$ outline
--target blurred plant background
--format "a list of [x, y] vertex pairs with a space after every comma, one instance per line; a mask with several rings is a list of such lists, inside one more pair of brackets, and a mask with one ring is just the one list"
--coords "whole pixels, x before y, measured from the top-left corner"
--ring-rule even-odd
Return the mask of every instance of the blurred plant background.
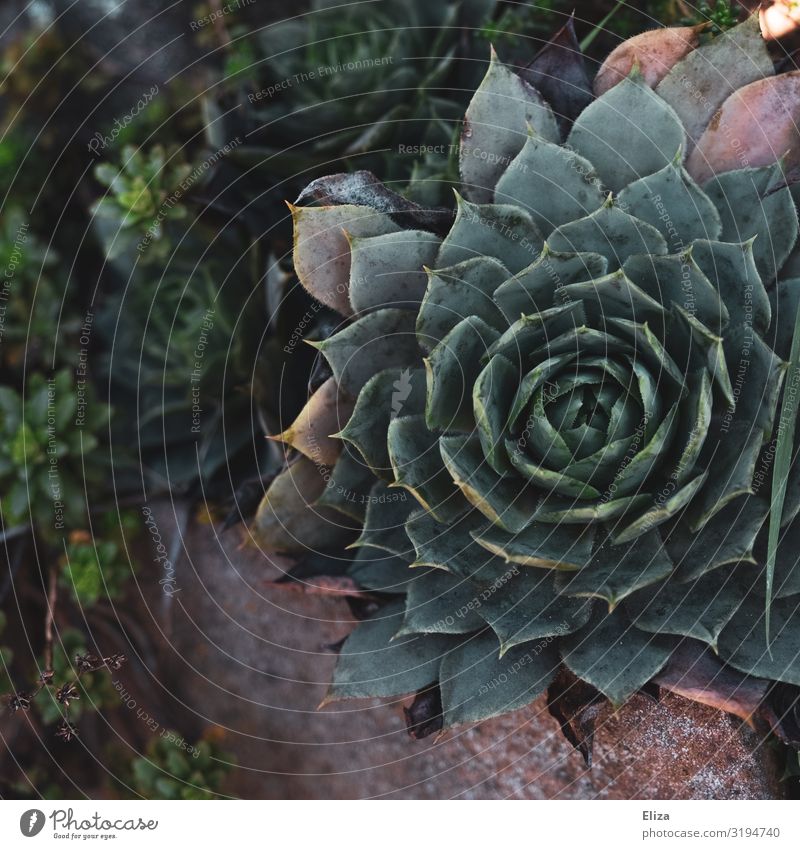
[[504, 60], [524, 67], [575, 9], [575, 29], [591, 61], [601, 59], [622, 39], [654, 25], [706, 21], [723, 30], [741, 14], [741, 3], [658, 0], [630, 4], [607, 0], [542, 0], [532, 3], [485, 0], [365, 0], [347, 5], [327, 0], [296, 3], [287, 21], [285, 4], [263, 0], [170, 4], [6, 0], [0, 11], [0, 422], [0, 535], [5, 556], [0, 588], [0, 722], [7, 748], [0, 751], [0, 797], [142, 796], [148, 798], [210, 798], [227, 793], [232, 764], [223, 730], [204, 724], [156, 684], [165, 652], [160, 617], [173, 601], [162, 567], [174, 555], [142, 509], [160, 500], [181, 504], [183, 521], [213, 521], [225, 529], [250, 518], [283, 455], [264, 437], [295, 417], [310, 391], [328, 376], [309, 346], [296, 344], [298, 326], [304, 339], [322, 339], [334, 328], [334, 317], [295, 286], [290, 263], [291, 228], [286, 206], [313, 178], [339, 171], [374, 169], [409, 199], [431, 206], [448, 201], [461, 116], [494, 45]]

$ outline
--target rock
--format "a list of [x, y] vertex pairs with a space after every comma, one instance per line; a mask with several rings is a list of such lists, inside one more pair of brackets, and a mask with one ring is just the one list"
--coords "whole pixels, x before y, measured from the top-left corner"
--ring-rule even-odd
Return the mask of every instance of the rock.
[[[318, 712], [336, 657], [323, 647], [341, 639], [353, 624], [344, 599], [269, 584], [281, 571], [281, 562], [247, 545], [231, 531], [220, 538], [211, 525], [193, 523], [184, 535], [185, 552], [175, 563], [178, 592], [168, 610], [172, 652], [161, 681], [189, 708], [197, 731], [216, 724], [224, 747], [235, 753], [238, 763], [227, 788], [231, 794], [251, 798], [342, 798], [707, 799], [766, 799], [782, 795], [774, 750], [737, 718], [669, 693], [658, 701], [638, 695], [616, 713], [603, 704], [597, 718], [593, 767], [587, 770], [581, 756], [568, 744], [542, 698], [522, 711], [433, 740], [412, 741], [406, 732], [400, 704], [376, 702], [340, 703]], [[166, 529], [172, 509], [161, 512], [159, 523]]]

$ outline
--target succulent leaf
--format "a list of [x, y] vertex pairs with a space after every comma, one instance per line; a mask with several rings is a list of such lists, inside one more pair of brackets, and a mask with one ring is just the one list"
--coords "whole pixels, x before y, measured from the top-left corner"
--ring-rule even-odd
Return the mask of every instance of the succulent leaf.
[[655, 88], [667, 74], [675, 64], [698, 46], [700, 27], [665, 27], [651, 30], [638, 34], [624, 41], [610, 53], [603, 63], [594, 80], [594, 92], [598, 97], [628, 77], [634, 68], [638, 68], [645, 81], [651, 88]]
[[727, 242], [747, 242], [755, 237], [752, 249], [756, 267], [763, 281], [771, 283], [789, 255], [797, 240], [798, 232], [798, 220], [794, 203], [780, 163], [762, 168], [730, 171], [713, 178], [705, 186], [705, 191], [718, 208], [722, 223], [722, 239]]
[[408, 561], [414, 560], [414, 549], [405, 529], [405, 522], [413, 510], [418, 506], [416, 501], [405, 494], [389, 487], [382, 480], [374, 483], [367, 498], [365, 518], [361, 534], [357, 540], [351, 544], [351, 548], [369, 547], [395, 554]]
[[582, 569], [576, 572], [562, 572], [557, 577], [557, 584], [562, 592], [571, 597], [595, 597], [607, 601], [609, 610], [613, 610], [621, 601], [635, 591], [661, 580], [671, 574], [674, 564], [662, 544], [661, 539], [656, 531], [651, 530], [639, 536], [629, 545], [614, 546], [609, 540], [596, 548], [590, 559]]
[[563, 660], [567, 667], [578, 676], [598, 689], [615, 704], [621, 704], [659, 672], [669, 659], [674, 640], [665, 637], [649, 635], [634, 627], [621, 607], [610, 614], [596, 608], [596, 612], [589, 624], [582, 630], [567, 636], [561, 641]]
[[618, 200], [620, 207], [628, 213], [658, 229], [666, 240], [671, 253], [683, 253], [694, 239], [716, 240], [720, 238], [722, 231], [720, 216], [714, 203], [697, 185], [681, 165], [673, 160], [659, 171], [630, 183], [620, 192]]
[[445, 723], [449, 726], [477, 722], [527, 706], [543, 693], [555, 675], [558, 664], [557, 654], [552, 645], [544, 641], [540, 647], [520, 646], [505, 653], [502, 658], [498, 655], [497, 640], [492, 634], [479, 634], [460, 645], [444, 658], [440, 675]]
[[419, 362], [419, 350], [414, 326], [415, 318], [412, 312], [394, 308], [386, 308], [359, 318], [335, 334], [320, 342], [311, 343], [325, 356], [331, 367], [337, 383], [346, 392], [355, 398], [371, 377], [386, 369], [393, 368], [403, 369], [416, 367]]
[[452, 639], [445, 636], [417, 634], [393, 639], [402, 625], [404, 610], [403, 602], [392, 602], [356, 628], [347, 639], [341, 649], [332, 684], [323, 704], [342, 699], [397, 696], [412, 693], [437, 681], [442, 657], [453, 644]]
[[673, 107], [686, 129], [689, 141], [690, 153], [716, 112], [733, 93], [752, 82], [773, 76], [773, 64], [760, 30], [758, 15], [754, 14], [745, 21], [691, 52], [675, 64], [656, 89], [657, 94]]
[[587, 215], [601, 207], [606, 198], [591, 162], [562, 146], [531, 135], [499, 180], [495, 192], [495, 203], [512, 204], [529, 212], [538, 231], [546, 238], [556, 227]]
[[365, 238], [350, 237], [351, 261], [349, 292], [350, 303], [355, 314], [389, 307], [416, 309], [421, 301], [427, 285], [427, 278], [422, 266], [432, 265], [438, 253], [441, 240], [426, 231], [403, 231]]
[[254, 534], [259, 543], [271, 550], [294, 552], [333, 549], [342, 545], [352, 536], [352, 532], [342, 521], [341, 514], [328, 508], [318, 508], [314, 506], [325, 487], [324, 475], [316, 465], [305, 457], [301, 457], [276, 477], [270, 485], [258, 509], [254, 522]]
[[527, 267], [540, 252], [543, 244], [543, 237], [530, 214], [524, 209], [508, 203], [474, 204], [456, 194], [457, 208], [455, 222], [442, 244], [436, 262], [436, 269], [444, 269], [470, 260], [492, 258], [513, 273]]
[[665, 239], [657, 229], [630, 216], [615, 204], [610, 206], [608, 203], [590, 215], [557, 228], [547, 240], [548, 247], [554, 252], [591, 252], [599, 254], [607, 259], [609, 273], [619, 269], [629, 257], [635, 254], [667, 254], [667, 245]]
[[655, 94], [638, 71], [633, 71], [628, 77], [598, 98], [576, 119], [567, 142], [570, 146], [593, 164], [602, 183], [615, 194], [634, 181], [658, 171], [674, 160], [679, 151], [685, 150], [686, 142], [684, 129], [676, 112], [661, 98]]
[[459, 160], [461, 177], [466, 197], [477, 203], [491, 203], [496, 182], [511, 160], [524, 147], [528, 125], [532, 126], [540, 136], [552, 141], [559, 141], [559, 131], [551, 109], [535, 88], [499, 61], [496, 54], [492, 49], [488, 72], [472, 99], [467, 110], [462, 131]]
[[319, 301], [345, 316], [353, 314], [348, 294], [350, 272], [350, 249], [345, 230], [352, 236], [364, 237], [396, 232], [402, 229], [385, 214], [376, 212], [368, 207], [347, 204], [341, 206], [307, 207], [290, 206], [294, 228], [294, 247], [293, 258], [295, 270], [304, 288]]
[[391, 480], [391, 467], [387, 443], [387, 435], [390, 422], [400, 414], [411, 415], [422, 413], [425, 407], [425, 375], [422, 369], [409, 369], [391, 368], [380, 371], [369, 379], [359, 392], [352, 415], [338, 435], [340, 439], [356, 447], [375, 475]]
[[711, 574], [707, 574], [692, 582], [668, 581], [654, 588], [648, 588], [637, 600], [630, 612], [636, 627], [655, 634], [672, 634], [696, 639], [708, 644], [715, 652], [720, 633], [737, 611], [743, 600], [752, 581], [753, 566], [748, 564], [725, 567]]
[[701, 186], [714, 175], [741, 168], [746, 165], [754, 167], [770, 165], [788, 153], [791, 165], [797, 165], [800, 155], [797, 134], [800, 98], [800, 71], [789, 71], [778, 76], [759, 79], [735, 91], [724, 101], [687, 159], [687, 170]]

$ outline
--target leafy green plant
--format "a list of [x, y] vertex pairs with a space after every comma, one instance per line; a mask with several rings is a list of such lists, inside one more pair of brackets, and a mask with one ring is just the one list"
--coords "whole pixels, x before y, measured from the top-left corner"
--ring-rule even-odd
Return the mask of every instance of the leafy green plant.
[[192, 166], [183, 160], [180, 149], [176, 146], [167, 149], [161, 145], [154, 145], [147, 153], [131, 145], [122, 147], [119, 166], [103, 162], [94, 169], [98, 181], [108, 188], [108, 194], [91, 207], [109, 259], [114, 259], [135, 247], [143, 261], [163, 261], [169, 253], [171, 244], [165, 233], [165, 222], [181, 220], [186, 217], [187, 209], [180, 200], [189, 187], [186, 182], [192, 172]]
[[125, 541], [138, 530], [138, 517], [131, 510], [119, 514], [111, 512], [102, 515], [94, 524], [94, 536], [88, 531], [75, 531], [70, 534], [65, 554], [61, 561], [59, 577], [60, 584], [69, 591], [75, 601], [82, 607], [91, 606], [101, 598], [120, 599], [132, 575], [133, 561], [129, 561], [126, 555]]
[[[798, 155], [791, 114], [774, 114], [770, 103], [798, 94], [796, 74], [776, 74], [755, 17], [697, 47], [660, 29], [614, 51], [598, 74], [600, 93], [565, 130], [555, 119], [572, 85], [552, 89], [549, 101], [495, 56], [467, 111], [460, 151], [461, 189], [453, 222], [442, 227], [363, 174], [318, 180], [300, 201], [346, 197], [348, 202], [293, 207], [295, 271], [310, 294], [342, 315], [342, 327], [316, 345], [333, 373], [279, 438], [298, 452], [265, 493], [254, 528], [265, 546], [296, 553], [351, 545], [358, 551], [348, 575], [387, 602], [344, 641], [328, 699], [392, 697], [439, 687], [444, 727], [477, 721], [527, 705], [547, 688], [562, 664], [618, 705], [681, 657], [677, 646], [693, 646], [718, 671], [798, 685], [800, 471], [791, 427], [797, 412], [798, 212], [775, 138], [789, 138]], [[780, 530], [773, 578], [766, 553], [769, 513]], [[770, 481], [787, 476], [785, 502], [770, 499]]]
[[0, 214], [0, 265], [6, 272], [0, 289], [2, 316], [0, 320], [0, 336], [2, 343], [0, 366], [17, 377], [24, 367], [29, 371], [54, 364], [66, 364], [75, 360], [74, 346], [70, 348], [69, 343], [77, 338], [81, 318], [62, 308], [63, 289], [58, 278], [58, 254], [44, 245], [21, 208], [10, 206]]
[[211, 800], [219, 797], [220, 789], [232, 763], [231, 755], [220, 750], [214, 743], [203, 740], [189, 745], [177, 732], [164, 730], [164, 734], [151, 742], [145, 755], [134, 759], [131, 765], [130, 787], [139, 795], [147, 799]]
[[45, 538], [68, 527], [84, 527], [86, 510], [85, 484], [96, 484], [102, 475], [102, 463], [96, 451], [98, 440], [96, 435], [108, 422], [109, 406], [95, 400], [90, 384], [77, 385], [70, 370], [61, 370], [50, 378], [35, 373], [29, 378], [24, 395], [8, 387], [0, 387], [0, 482], [3, 492], [0, 508], [4, 524], [8, 527], [32, 521]]

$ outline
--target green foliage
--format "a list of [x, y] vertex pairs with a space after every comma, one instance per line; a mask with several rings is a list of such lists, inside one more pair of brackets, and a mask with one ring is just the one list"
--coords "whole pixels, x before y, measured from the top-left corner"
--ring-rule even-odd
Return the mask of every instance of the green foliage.
[[0, 337], [2, 341], [0, 366], [16, 377], [20, 375], [24, 364], [27, 371], [40, 368], [45, 364], [66, 364], [76, 359], [69, 349], [69, 342], [76, 340], [81, 320], [69, 311], [64, 311], [62, 303], [63, 291], [58, 255], [52, 248], [48, 249], [35, 231], [31, 229], [31, 222], [20, 207], [10, 206], [0, 214], [0, 267], [6, 271], [0, 289]]
[[110, 512], [100, 517], [94, 524], [95, 537], [87, 531], [78, 531], [71, 533], [65, 554], [61, 561], [60, 584], [69, 591], [76, 603], [82, 607], [93, 605], [101, 598], [120, 599], [132, 574], [133, 560], [129, 561], [126, 553], [125, 540], [138, 529], [138, 518], [134, 512], [128, 511], [120, 514]]
[[147, 799], [209, 800], [219, 798], [220, 790], [232, 764], [232, 757], [212, 743], [204, 740], [189, 745], [178, 733], [164, 729], [161, 736], [150, 743], [144, 756], [135, 758], [130, 765], [131, 774], [127, 783], [136, 794]]
[[9, 527], [31, 520], [45, 536], [52, 536], [67, 527], [84, 527], [86, 505], [84, 484], [96, 484], [101, 477], [102, 465], [96, 451], [98, 440], [95, 434], [108, 422], [109, 406], [95, 400], [89, 384], [78, 386], [71, 372], [63, 369], [48, 379], [40, 373], [29, 377], [24, 395], [8, 387], [0, 387], [0, 482], [4, 493], [0, 507], [5, 525]]
[[192, 166], [184, 161], [181, 149], [177, 146], [165, 147], [157, 144], [145, 152], [131, 145], [125, 145], [121, 151], [118, 165], [103, 163], [95, 167], [95, 177], [109, 192], [91, 207], [104, 241], [107, 255], [111, 260], [135, 247], [141, 257], [155, 261], [167, 258], [172, 243], [165, 237], [165, 222], [181, 220], [186, 217], [187, 211], [180, 198], [192, 186], [188, 179], [192, 173]]
[[704, 2], [700, 3], [693, 15], [683, 18], [682, 22], [686, 25], [695, 25], [703, 23], [711, 23], [710, 34], [716, 35], [734, 27], [739, 21], [739, 7], [730, 0], [716, 0], [712, 3]]

